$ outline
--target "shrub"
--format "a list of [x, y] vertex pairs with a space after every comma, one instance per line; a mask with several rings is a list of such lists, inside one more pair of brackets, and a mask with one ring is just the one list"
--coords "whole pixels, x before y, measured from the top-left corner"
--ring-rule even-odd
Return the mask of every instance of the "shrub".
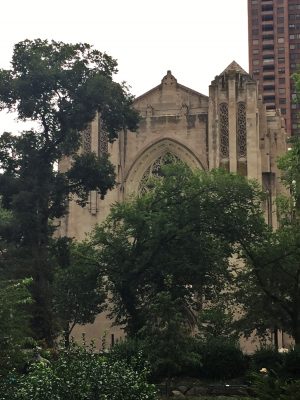
[[280, 397], [280, 400], [300, 400], [300, 380], [298, 380], [296, 381], [287, 382], [283, 385], [282, 390], [283, 392]]
[[294, 350], [290, 350], [289, 352], [284, 354], [284, 371], [287, 377], [298, 378], [300, 378], [300, 348], [298, 345]]
[[156, 396], [154, 387], [146, 382], [146, 378], [148, 371], [145, 369], [138, 372], [124, 362], [113, 360], [108, 357], [95, 354], [92, 349], [85, 349], [72, 343], [71, 348], [62, 350], [57, 359], [48, 364], [40, 362], [32, 365], [27, 375], [17, 376], [10, 375], [5, 384], [13, 385], [14, 389], [10, 391], [9, 398], [4, 393], [0, 399], [3, 400], [55, 400], [109, 400], [155, 400]]
[[217, 339], [212, 339], [202, 344], [199, 349], [202, 363], [201, 373], [204, 377], [212, 379], [227, 379], [239, 377], [245, 373], [247, 365], [247, 361], [239, 347], [235, 343]]
[[251, 376], [252, 388], [254, 393], [259, 400], [279, 400], [279, 397], [282, 391], [281, 388], [281, 382], [275, 374], [270, 375], [267, 373], [263, 374], [257, 373], [253, 373]]
[[284, 355], [280, 353], [272, 347], [264, 347], [262, 348], [257, 350], [251, 357], [251, 369], [254, 371], [258, 372], [260, 369], [265, 368], [270, 371], [272, 370], [278, 373], [282, 370], [283, 367]]
[[145, 354], [145, 347], [144, 342], [140, 340], [135, 338], [127, 338], [119, 342], [111, 349], [110, 356], [113, 359], [118, 360], [122, 360], [126, 363], [130, 365], [136, 366], [137, 359], [141, 360], [141, 354]]
[[252, 374], [252, 388], [255, 394], [259, 400], [300, 400], [300, 380], [285, 380], [278, 377], [276, 373], [271, 371], [266, 374]]

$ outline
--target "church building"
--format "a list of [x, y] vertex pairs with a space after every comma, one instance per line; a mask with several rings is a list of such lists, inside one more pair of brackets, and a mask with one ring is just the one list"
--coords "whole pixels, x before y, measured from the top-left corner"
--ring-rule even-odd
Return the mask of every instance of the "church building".
[[[140, 113], [141, 119], [137, 132], [122, 131], [115, 142], [108, 144], [107, 135], [101, 128], [101, 121], [98, 115], [83, 134], [82, 151], [93, 151], [100, 155], [109, 152], [110, 158], [116, 169], [117, 184], [114, 190], [108, 193], [102, 201], [96, 192], [91, 192], [88, 205], [83, 209], [74, 202], [70, 202], [68, 215], [61, 221], [60, 234], [80, 240], [85, 238], [85, 234], [91, 231], [94, 225], [101, 222], [108, 216], [111, 204], [124, 200], [133, 194], [142, 192], [146, 181], [151, 174], [171, 157], [182, 161], [192, 168], [209, 170], [220, 167], [258, 181], [269, 194], [265, 206], [266, 218], [270, 225], [277, 226], [272, 202], [281, 189], [276, 164], [276, 159], [286, 151], [286, 136], [284, 122], [279, 110], [267, 110], [258, 93], [257, 82], [234, 61], [214, 79], [209, 87], [209, 97], [179, 83], [169, 70], [159, 85], [135, 99], [134, 106]], [[120, 333], [116, 327], [110, 328], [110, 322], [100, 315], [94, 325], [76, 328], [75, 336], [82, 332], [86, 332], [88, 338], [100, 338], [105, 331], [117, 339]], [[69, 164], [67, 159], [60, 164], [60, 169], [67, 169]]]

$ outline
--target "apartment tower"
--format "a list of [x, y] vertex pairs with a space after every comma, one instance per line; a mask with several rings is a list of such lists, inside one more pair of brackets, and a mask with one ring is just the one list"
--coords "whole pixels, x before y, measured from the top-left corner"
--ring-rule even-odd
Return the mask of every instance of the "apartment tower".
[[250, 73], [259, 83], [259, 91], [268, 110], [281, 109], [281, 114], [285, 117], [286, 125], [287, 134], [300, 134], [300, 106], [296, 102], [294, 86], [292, 78], [292, 74], [300, 70], [300, 0], [248, 0], [248, 19], [249, 41], [249, 69]]

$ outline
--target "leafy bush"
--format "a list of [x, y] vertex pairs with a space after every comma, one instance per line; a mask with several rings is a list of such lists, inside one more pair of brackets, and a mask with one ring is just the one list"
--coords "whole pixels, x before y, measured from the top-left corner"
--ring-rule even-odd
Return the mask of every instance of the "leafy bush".
[[[0, 400], [72, 400], [154, 400], [156, 397], [154, 386], [147, 383], [146, 379], [148, 372], [146, 369], [138, 372], [124, 362], [113, 360], [108, 357], [94, 353], [92, 349], [86, 349], [73, 344], [69, 349], [62, 350], [57, 359], [51, 361], [51, 363], [40, 362], [31, 366], [28, 374], [18, 376], [11, 374], [4, 383], [2, 381], [2, 393], [0, 396]], [[6, 388], [9, 388], [6, 394]]]
[[300, 347], [296, 346], [294, 350], [290, 350], [289, 352], [284, 354], [284, 373], [285, 373], [287, 377], [298, 378], [300, 378]]
[[265, 368], [270, 371], [276, 371], [276, 373], [280, 372], [283, 368], [284, 356], [272, 347], [264, 347], [262, 348], [257, 350], [251, 357], [251, 369], [254, 371], [258, 372], [260, 369]]
[[[127, 338], [119, 342], [113, 347], [110, 353], [110, 358], [117, 360], [121, 360], [128, 364], [133, 365], [131, 366], [136, 366], [138, 358], [141, 362], [141, 354], [145, 354], [145, 347], [144, 342], [136, 338]], [[145, 366], [145, 358], [143, 363]]]
[[281, 395], [279, 399], [282, 400], [300, 400], [300, 380], [295, 381], [287, 382], [283, 385], [282, 389], [283, 393]]
[[286, 380], [279, 378], [277, 374], [271, 371], [266, 374], [260, 374], [256, 373], [252, 375], [252, 388], [255, 394], [259, 400], [300, 400], [300, 381], [298, 380], [295, 381], [291, 380]]
[[[115, 360], [121, 360], [132, 366], [137, 371], [141, 370], [145, 368], [149, 368], [150, 372], [149, 378], [151, 382], [160, 382], [168, 376], [168, 371], [164, 362], [169, 362], [169, 358], [164, 358], [161, 353], [159, 358], [158, 355], [158, 350], [164, 343], [157, 344], [157, 348], [153, 351], [153, 346], [149, 346], [148, 341], [135, 338], [127, 338], [127, 339], [115, 345], [109, 355], [109, 357]], [[187, 342], [185, 348], [180, 350], [186, 350], [187, 357], [180, 357], [180, 359], [172, 371], [172, 375], [180, 376], [199, 376], [199, 370], [201, 366], [200, 357], [198, 353], [198, 350], [195, 344], [197, 342], [191, 337], [187, 337]]]
[[273, 400], [277, 399], [278, 400], [281, 392], [281, 383], [279, 379], [275, 376], [270, 376], [267, 374], [253, 373], [251, 376], [252, 388], [254, 393], [259, 400]]
[[22, 279], [24, 280], [6, 281], [0, 280], [0, 378], [5, 376], [10, 371], [15, 368], [19, 370], [23, 369], [27, 361], [27, 354], [24, 349], [29, 341], [33, 341], [30, 337], [29, 320], [28, 307], [32, 301], [29, 292], [29, 288], [32, 282], [32, 279]]
[[201, 375], [207, 378], [214, 379], [227, 379], [239, 377], [245, 373], [247, 366], [247, 362], [245, 357], [242, 352], [236, 344], [232, 342], [228, 342], [218, 339], [212, 339], [202, 344], [199, 349], [202, 363], [203, 365], [200, 372]]

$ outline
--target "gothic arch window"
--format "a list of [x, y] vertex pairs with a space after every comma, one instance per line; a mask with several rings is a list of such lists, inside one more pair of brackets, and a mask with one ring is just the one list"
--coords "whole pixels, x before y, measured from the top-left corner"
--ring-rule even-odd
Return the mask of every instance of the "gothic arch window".
[[104, 130], [103, 129], [101, 122], [101, 118], [99, 115], [98, 122], [98, 156], [105, 155], [108, 153], [108, 136], [106, 131]]
[[177, 163], [181, 163], [182, 161], [175, 155], [173, 153], [167, 152], [161, 156], [151, 163], [149, 167], [146, 170], [143, 175], [138, 188], [138, 192], [139, 194], [143, 194], [147, 192], [151, 189], [151, 181], [153, 177], [162, 177], [162, 167], [166, 165], [176, 164]]
[[[82, 134], [82, 149], [84, 153], [90, 153], [92, 150], [92, 131], [91, 124], [88, 124], [88, 125]], [[88, 205], [88, 209], [91, 214], [94, 215], [96, 214], [98, 210], [97, 207], [97, 203], [98, 199], [97, 192], [93, 191], [90, 191], [89, 194]]]
[[238, 102], [237, 117], [237, 145], [238, 159], [246, 159], [247, 155], [247, 140], [246, 119], [246, 106], [244, 102], [240, 102], [239, 104]]
[[237, 130], [236, 128], [237, 134], [237, 162], [238, 172], [242, 175], [247, 176], [247, 138], [246, 115], [246, 106], [244, 102], [239, 102], [237, 108]]
[[89, 123], [87, 127], [83, 132], [82, 137], [82, 145], [84, 153], [92, 152], [91, 151], [91, 126]]
[[220, 118], [219, 116], [220, 131], [219, 129], [220, 135], [220, 156], [221, 160], [228, 160], [229, 158], [229, 134], [228, 113], [228, 104], [226, 103], [221, 103], [219, 106], [219, 112]]

